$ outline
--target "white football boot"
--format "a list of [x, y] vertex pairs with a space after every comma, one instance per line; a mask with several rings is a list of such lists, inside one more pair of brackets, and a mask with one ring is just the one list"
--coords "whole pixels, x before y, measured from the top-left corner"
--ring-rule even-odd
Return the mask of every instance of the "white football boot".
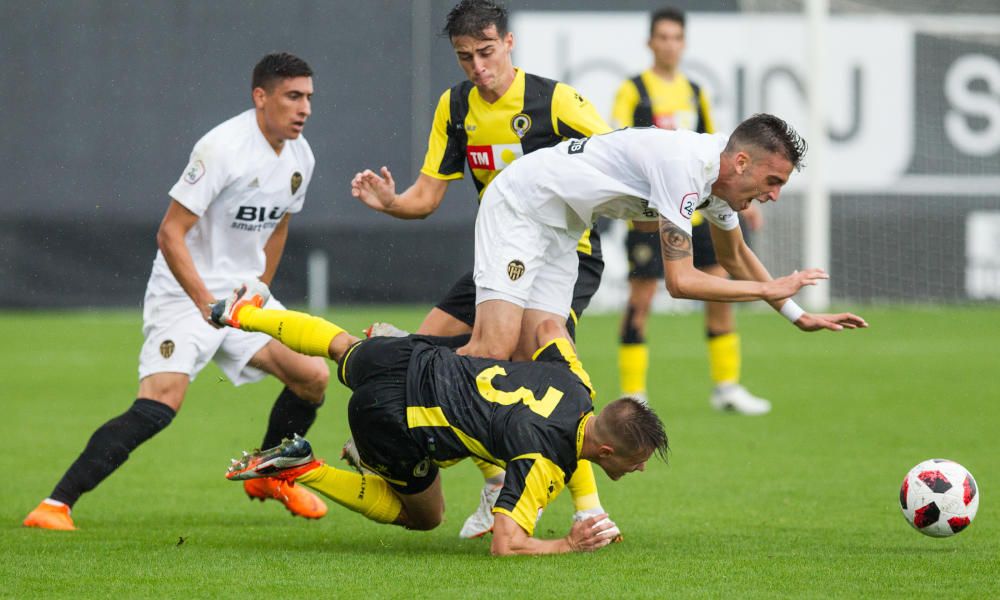
[[492, 510], [497, 499], [503, 487], [503, 483], [497, 484], [486, 482], [481, 493], [480, 503], [475, 512], [466, 519], [460, 532], [460, 537], [466, 539], [479, 538], [492, 531], [494, 523], [494, 518]]
[[761, 415], [769, 413], [771, 409], [771, 403], [767, 400], [754, 396], [739, 384], [732, 383], [716, 386], [709, 401], [715, 410], [734, 412], [745, 415]]

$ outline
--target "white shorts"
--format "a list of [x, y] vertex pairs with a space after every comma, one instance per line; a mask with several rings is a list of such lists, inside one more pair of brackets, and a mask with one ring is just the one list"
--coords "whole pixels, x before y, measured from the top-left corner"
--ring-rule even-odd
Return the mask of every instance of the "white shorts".
[[[147, 296], [143, 308], [143, 330], [144, 340], [139, 359], [139, 380], [156, 373], [169, 372], [186, 373], [192, 382], [210, 360], [214, 360], [229, 380], [237, 386], [258, 381], [267, 376], [265, 372], [248, 365], [253, 356], [273, 339], [266, 334], [246, 332], [228, 327], [217, 329], [205, 322], [197, 308], [189, 298], [172, 297], [165, 299]], [[273, 297], [266, 303], [266, 308], [283, 309], [283, 305]]]
[[487, 300], [502, 299], [528, 309], [542, 310], [567, 318], [570, 314], [574, 288], [580, 266], [576, 250], [582, 231], [576, 233], [536, 222], [511, 205], [494, 184], [487, 189], [478, 212], [475, 228], [475, 257], [474, 278], [477, 288], [477, 305]]

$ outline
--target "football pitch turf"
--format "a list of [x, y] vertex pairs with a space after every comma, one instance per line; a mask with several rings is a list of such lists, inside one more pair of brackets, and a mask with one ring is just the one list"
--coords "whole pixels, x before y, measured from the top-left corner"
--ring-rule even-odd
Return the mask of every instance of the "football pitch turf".
[[[615, 483], [598, 473], [602, 502], [624, 534], [626, 541], [592, 554], [494, 559], [487, 540], [459, 540], [456, 532], [477, 503], [482, 481], [470, 461], [442, 471], [448, 508], [445, 523], [433, 532], [412, 532], [371, 522], [334, 504], [321, 521], [292, 518], [279, 503], [249, 503], [239, 485], [222, 478], [229, 458], [259, 443], [279, 384], [273, 380], [236, 389], [211, 365], [197, 378], [175, 423], [137, 450], [121, 469], [78, 503], [73, 513], [80, 531], [68, 533], [24, 529], [20, 521], [51, 489], [98, 425], [129, 407], [136, 391], [135, 368], [141, 337], [139, 312], [1, 313], [0, 433], [5, 449], [0, 456], [0, 597], [235, 597], [451, 598], [816, 597], [1000, 597], [1000, 527], [994, 502], [1000, 485], [1000, 308], [893, 308], [857, 309], [872, 325], [867, 331], [803, 334], [775, 314], [740, 311], [746, 386], [775, 404], [771, 415], [748, 418], [714, 412], [708, 405], [709, 386], [699, 314], [656, 316], [651, 323], [651, 403], [665, 421], [672, 448], [669, 465], [652, 460], [646, 470]], [[937, 456], [957, 460], [975, 474], [983, 497], [978, 516], [968, 531], [949, 539], [930, 539], [911, 529], [901, 516], [897, 490], [906, 472], [919, 461]], [[616, 316], [585, 317], [580, 328], [580, 354], [598, 389], [597, 407], [617, 397]], [[348, 392], [335, 381], [309, 437], [317, 453], [335, 464], [348, 433], [345, 408]], [[376, 318], [415, 328], [424, 309], [368, 307], [334, 311], [328, 317], [356, 333]], [[541, 537], [559, 537], [568, 531], [573, 507], [566, 492], [546, 510], [537, 529]]]

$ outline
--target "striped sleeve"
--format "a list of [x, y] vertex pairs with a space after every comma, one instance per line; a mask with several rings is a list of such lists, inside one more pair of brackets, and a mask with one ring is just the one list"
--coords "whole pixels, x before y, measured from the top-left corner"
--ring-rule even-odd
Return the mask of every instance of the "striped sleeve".
[[465, 160], [464, 148], [459, 148], [459, 142], [449, 135], [450, 105], [451, 89], [441, 95], [434, 114], [433, 121], [423, 165], [420, 172], [436, 179], [445, 180], [455, 180], [463, 178], [464, 174]]
[[533, 534], [536, 522], [540, 515], [540, 511], [560, 493], [564, 486], [565, 474], [554, 462], [537, 453], [533, 453], [520, 456], [507, 463], [504, 486], [493, 508], [493, 512], [507, 515], [520, 525], [529, 536]]

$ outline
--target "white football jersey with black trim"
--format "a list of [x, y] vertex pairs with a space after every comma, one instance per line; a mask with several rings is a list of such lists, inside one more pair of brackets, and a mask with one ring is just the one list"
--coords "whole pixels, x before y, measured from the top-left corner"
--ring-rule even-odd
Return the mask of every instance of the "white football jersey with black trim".
[[[259, 277], [265, 269], [264, 246], [284, 215], [301, 211], [316, 161], [305, 137], [286, 141], [280, 155], [275, 153], [258, 126], [255, 110], [251, 109], [218, 125], [196, 143], [184, 172], [168, 195], [200, 218], [187, 234], [185, 240], [197, 270], [209, 290], [219, 298], [227, 296], [240, 282]], [[162, 253], [158, 251], [147, 288], [147, 297], [187, 296], [168, 268]]]
[[498, 176], [494, 183], [509, 202], [523, 213], [550, 226], [575, 230], [588, 227], [600, 216], [619, 219], [654, 220], [662, 216], [691, 234], [691, 217], [698, 208], [707, 219], [723, 230], [738, 228], [738, 217], [725, 201], [711, 195], [711, 186], [718, 179], [720, 156], [728, 141], [726, 136], [649, 128], [629, 128], [581, 139], [568, 140], [548, 149], [542, 149], [518, 159]]

